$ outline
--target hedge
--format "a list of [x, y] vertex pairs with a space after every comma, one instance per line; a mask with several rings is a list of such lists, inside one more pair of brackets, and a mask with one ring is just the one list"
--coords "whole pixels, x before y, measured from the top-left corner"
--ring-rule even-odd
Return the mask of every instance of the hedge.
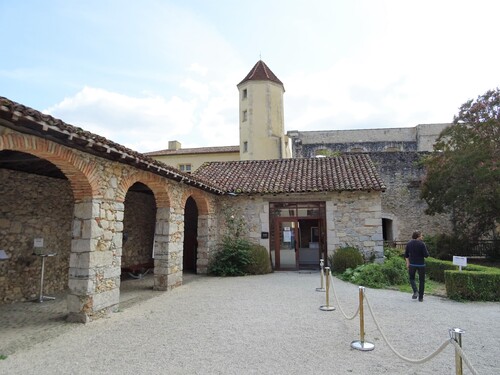
[[441, 260], [429, 257], [426, 261], [426, 274], [433, 280], [445, 283], [447, 295], [450, 299], [461, 300], [465, 300], [500, 301], [500, 288], [497, 287], [500, 285], [500, 268], [481, 266], [482, 265], [469, 264], [460, 271], [458, 266], [449, 261]]
[[500, 284], [500, 272], [490, 271], [482, 272], [474, 271], [464, 272], [448, 270], [444, 272], [446, 289], [448, 297], [455, 300], [467, 300], [472, 301], [476, 300], [485, 301], [500, 301], [500, 288], [498, 287]]
[[[450, 261], [442, 260], [430, 257], [426, 259], [426, 273], [430, 279], [440, 282], [445, 283], [445, 271], [458, 271], [459, 267]], [[468, 272], [485, 272], [500, 273], [500, 269], [472, 264], [468, 264], [467, 266], [462, 268], [463, 271]]]

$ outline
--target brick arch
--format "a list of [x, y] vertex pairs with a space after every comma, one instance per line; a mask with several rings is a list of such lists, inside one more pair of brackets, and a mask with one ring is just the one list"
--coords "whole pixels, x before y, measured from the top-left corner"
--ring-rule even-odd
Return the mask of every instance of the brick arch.
[[156, 202], [157, 208], [166, 208], [170, 207], [170, 203], [171, 201], [170, 196], [167, 190], [168, 185], [165, 180], [161, 177], [157, 175], [143, 171], [137, 173], [127, 177], [122, 180], [119, 186], [117, 194], [117, 200], [123, 202], [125, 199], [126, 194], [130, 187], [137, 182], [142, 183], [150, 188], [153, 192]]
[[45, 139], [23, 134], [14, 134], [10, 133], [0, 136], [0, 150], [9, 150], [27, 153], [49, 161], [58, 167], [68, 179], [70, 183], [75, 201], [82, 201], [86, 199], [91, 198], [98, 193], [98, 186], [96, 181], [92, 184], [90, 176], [93, 169], [89, 167], [88, 161], [84, 160], [75, 153], [69, 148], [63, 146]]
[[199, 214], [201, 215], [205, 215], [209, 214], [210, 210], [210, 205], [204, 194], [200, 191], [195, 189], [189, 189], [184, 192], [184, 193], [181, 200], [182, 206], [183, 207], [185, 207], [188, 197], [192, 197], [196, 203], [198, 210]]

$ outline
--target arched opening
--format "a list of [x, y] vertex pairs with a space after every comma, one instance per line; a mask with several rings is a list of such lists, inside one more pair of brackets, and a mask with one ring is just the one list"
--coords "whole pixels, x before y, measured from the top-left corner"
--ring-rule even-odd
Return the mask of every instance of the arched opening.
[[150, 188], [142, 183], [136, 181], [126, 193], [124, 204], [123, 235], [122, 260], [121, 258], [122, 279], [130, 278], [141, 279], [149, 274], [153, 275], [154, 263], [154, 240], [156, 217], [156, 204], [154, 195]]
[[0, 249], [4, 250], [8, 258], [0, 261], [0, 303], [31, 300], [43, 302], [43, 296], [51, 296], [64, 292], [68, 286], [68, 270], [72, 239], [72, 221], [74, 213], [74, 198], [70, 182], [65, 175], [55, 164], [31, 154], [12, 150], [0, 150]]
[[184, 228], [183, 258], [183, 272], [197, 273], [198, 243], [198, 208], [195, 200], [190, 196], [186, 201], [185, 207]]

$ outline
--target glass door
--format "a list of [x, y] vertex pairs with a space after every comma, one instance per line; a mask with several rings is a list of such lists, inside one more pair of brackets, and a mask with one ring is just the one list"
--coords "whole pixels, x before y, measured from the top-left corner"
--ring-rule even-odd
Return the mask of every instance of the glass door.
[[298, 245], [300, 242], [298, 227], [298, 220], [288, 219], [281, 219], [275, 229], [279, 232], [275, 234], [275, 238], [278, 243], [275, 247], [277, 250], [275, 256], [275, 265], [277, 269], [298, 269]]

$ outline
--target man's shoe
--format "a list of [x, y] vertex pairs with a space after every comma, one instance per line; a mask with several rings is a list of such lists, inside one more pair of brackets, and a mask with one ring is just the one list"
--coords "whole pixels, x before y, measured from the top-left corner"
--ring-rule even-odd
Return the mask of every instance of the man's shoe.
[[423, 302], [423, 298], [419, 298], [419, 300], [418, 298], [419, 302]]
[[418, 295], [417, 291], [416, 293], [415, 291], [412, 296], [412, 299], [417, 299]]

